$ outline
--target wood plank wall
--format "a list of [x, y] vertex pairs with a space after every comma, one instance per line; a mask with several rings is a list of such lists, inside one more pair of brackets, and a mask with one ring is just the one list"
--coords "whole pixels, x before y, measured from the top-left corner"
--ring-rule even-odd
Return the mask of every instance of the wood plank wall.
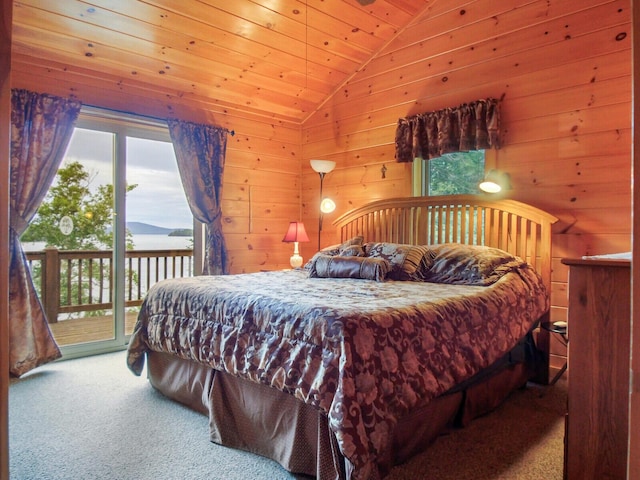
[[[502, 148], [497, 151], [496, 166], [510, 173], [513, 186], [508, 197], [536, 205], [560, 218], [553, 231], [553, 253], [552, 320], [566, 320], [567, 269], [560, 262], [560, 258], [631, 250], [631, 8], [629, 0], [496, 1], [490, 0], [452, 0], [433, 4], [303, 124], [303, 164], [302, 193], [303, 217], [310, 226], [317, 222], [318, 178], [308, 165], [308, 158], [336, 160], [336, 170], [325, 177], [325, 193], [333, 197], [338, 206], [327, 222], [364, 201], [410, 194], [410, 167], [394, 162], [394, 133], [398, 118], [492, 96], [502, 99]], [[335, 241], [325, 229], [323, 243]]]
[[[0, 175], [0, 250], [8, 253], [9, 247], [9, 211], [10, 129], [10, 119], [11, 105], [10, 82], [11, 45], [12, 41], [11, 24], [13, 9], [12, 0], [0, 0], [0, 48]], [[9, 480], [9, 435], [8, 431], [9, 419], [9, 310], [8, 302], [9, 292], [9, 255], [5, 253], [0, 256], [0, 480]]]
[[[228, 140], [224, 176], [223, 199], [222, 205], [224, 230], [230, 257], [231, 273], [253, 272], [263, 269], [289, 268], [289, 257], [293, 252], [293, 246], [281, 242], [290, 221], [301, 219], [300, 197], [301, 159], [300, 124], [282, 122], [244, 111], [220, 106], [193, 95], [182, 96], [171, 90], [160, 96], [152, 85], [130, 80], [123, 82], [115, 72], [89, 72], [71, 68], [52, 62], [49, 68], [12, 69], [12, 86], [66, 97], [72, 95], [80, 99], [86, 105], [139, 114], [161, 119], [172, 117], [224, 127], [235, 133]], [[308, 253], [301, 244], [302, 255]]]
[[[301, 220], [301, 151], [299, 126], [276, 125], [262, 120], [247, 122], [240, 118], [230, 119], [236, 134], [228, 139], [222, 206], [225, 237], [230, 256], [232, 273], [253, 272], [265, 269], [275, 269], [290, 268], [289, 258], [293, 252], [293, 245], [281, 243], [290, 221]], [[301, 251], [304, 256], [306, 248], [301, 244]]]

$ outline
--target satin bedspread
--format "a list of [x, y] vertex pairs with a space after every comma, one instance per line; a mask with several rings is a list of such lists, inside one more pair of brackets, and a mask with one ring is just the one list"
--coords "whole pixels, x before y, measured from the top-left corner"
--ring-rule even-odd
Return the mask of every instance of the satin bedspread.
[[170, 353], [288, 393], [326, 413], [343, 455], [353, 466], [354, 480], [376, 479], [378, 475], [376, 459], [385, 451], [392, 426], [412, 408], [422, 405], [496, 361], [522, 338], [549, 307], [548, 295], [540, 278], [527, 264], [523, 264], [490, 286], [471, 286], [402, 281], [379, 282], [357, 279], [310, 278], [304, 269], [223, 276], [205, 276], [160, 281], [151, 288], [143, 304], [129, 345], [127, 364], [139, 376], [144, 366], [144, 352], [151, 350]]

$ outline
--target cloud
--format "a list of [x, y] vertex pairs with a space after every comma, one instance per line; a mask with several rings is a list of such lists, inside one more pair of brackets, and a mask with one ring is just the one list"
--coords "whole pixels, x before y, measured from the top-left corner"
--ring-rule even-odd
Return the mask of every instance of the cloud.
[[[126, 211], [127, 221], [142, 222], [168, 228], [191, 228], [193, 220], [182, 186], [178, 171], [172, 143], [131, 137], [127, 137], [126, 147], [127, 155], [126, 180], [129, 185], [137, 184], [136, 188], [126, 194]], [[66, 161], [78, 161], [84, 165], [92, 180], [90, 188], [94, 190], [100, 185], [113, 183], [113, 148], [114, 142], [112, 133], [76, 128], [66, 156]]]

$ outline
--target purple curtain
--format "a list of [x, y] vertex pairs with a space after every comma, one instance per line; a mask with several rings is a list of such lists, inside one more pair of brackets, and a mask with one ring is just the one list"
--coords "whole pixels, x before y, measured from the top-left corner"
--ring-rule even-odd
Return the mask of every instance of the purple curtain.
[[41, 303], [36, 293], [19, 237], [26, 229], [48, 191], [71, 138], [81, 105], [78, 101], [68, 100], [45, 94], [38, 94], [24, 90], [12, 90], [10, 181], [10, 225], [9, 234], [10, 264], [9, 279], [10, 283], [9, 300], [10, 317], [9, 322], [10, 362], [10, 374], [19, 376], [36, 367], [60, 357], [61, 353], [52, 335]]
[[497, 99], [489, 98], [451, 108], [419, 114], [410, 117], [400, 118], [397, 125], [395, 142], [396, 150], [396, 161], [401, 162], [411, 162], [416, 158], [429, 159], [439, 157], [447, 153], [494, 148], [499, 148], [499, 103]]
[[168, 120], [169, 129], [176, 154], [179, 172], [191, 211], [195, 218], [206, 225], [205, 253], [203, 274], [214, 275], [227, 274], [229, 269], [226, 246], [222, 230], [222, 213], [221, 209], [222, 183], [228, 131], [222, 128], [174, 120]]

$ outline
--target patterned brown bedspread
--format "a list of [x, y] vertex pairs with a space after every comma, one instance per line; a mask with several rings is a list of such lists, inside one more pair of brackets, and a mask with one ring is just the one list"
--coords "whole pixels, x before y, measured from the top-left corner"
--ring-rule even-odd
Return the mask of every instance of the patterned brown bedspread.
[[424, 404], [497, 360], [517, 343], [549, 307], [547, 294], [538, 275], [526, 264], [490, 286], [467, 286], [412, 282], [319, 278], [309, 278], [305, 270], [283, 271], [224, 276], [209, 276], [161, 281], [150, 290], [141, 310], [129, 347], [127, 363], [138, 376], [144, 367], [144, 351], [151, 350], [171, 353], [286, 392], [326, 413], [343, 455], [354, 465], [353, 478], [361, 480], [377, 477], [376, 458], [385, 450], [390, 431], [398, 419], [414, 407]]

